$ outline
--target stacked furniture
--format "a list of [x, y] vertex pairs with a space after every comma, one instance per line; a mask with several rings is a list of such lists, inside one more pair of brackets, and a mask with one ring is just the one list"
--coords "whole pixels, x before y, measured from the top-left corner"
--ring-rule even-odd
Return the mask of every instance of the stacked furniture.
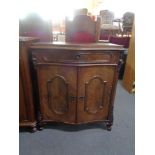
[[[106, 124], [108, 130], [110, 130], [113, 122], [113, 114], [114, 100], [118, 75], [120, 55], [123, 49], [122, 47], [117, 45], [105, 43], [105, 44], [96, 43], [84, 44], [62, 43], [43, 43], [39, 42], [37, 43], [33, 43], [30, 47], [30, 59], [33, 63], [32, 69], [33, 71], [33, 76], [31, 80], [36, 81], [37, 85], [33, 84], [33, 89], [35, 93], [38, 100], [34, 100], [38, 103], [31, 102], [27, 103], [28, 107], [33, 111], [35, 107], [37, 116], [35, 118], [33, 113], [33, 120], [36, 126], [36, 121], [38, 122], [39, 126], [43, 126], [44, 123], [55, 122], [61, 122], [71, 124], [78, 124], [91, 122], [102, 121]], [[30, 111], [28, 111], [28, 117], [32, 117]], [[24, 92], [30, 92], [27, 88]], [[22, 106], [22, 99], [20, 103]], [[31, 92], [31, 97], [33, 96]]]
[[26, 126], [31, 127], [35, 132], [36, 128], [41, 129], [46, 124], [53, 122], [60, 122], [70, 124], [79, 124], [102, 121], [110, 131], [113, 123], [113, 115], [114, 101], [116, 88], [120, 66], [120, 61], [121, 55], [124, 50], [123, 46], [109, 43], [99, 43], [99, 28], [100, 26], [98, 18], [96, 22], [90, 17], [86, 15], [77, 15], [73, 21], [66, 20], [66, 42], [52, 42], [48, 41], [44, 42], [38, 42], [39, 39], [27, 37], [20, 37], [20, 81], [20, 127]]

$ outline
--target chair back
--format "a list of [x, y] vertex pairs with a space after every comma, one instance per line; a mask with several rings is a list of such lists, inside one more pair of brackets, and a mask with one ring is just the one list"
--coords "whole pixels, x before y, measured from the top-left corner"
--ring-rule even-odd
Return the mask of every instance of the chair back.
[[126, 12], [123, 16], [123, 26], [122, 24], [123, 30], [124, 32], [129, 31], [131, 33], [132, 28], [134, 20], [134, 13], [130, 12]]
[[99, 40], [100, 26], [100, 18], [96, 18], [98, 19], [95, 21], [89, 16], [85, 15], [78, 15], [74, 17], [73, 21], [69, 21], [67, 17], [66, 20], [66, 33], [65, 31], [66, 42], [79, 42], [83, 43], [92, 42], [97, 42]]
[[100, 12], [101, 20], [101, 24], [108, 24], [113, 25], [114, 15], [114, 13], [108, 10], [101, 10]]

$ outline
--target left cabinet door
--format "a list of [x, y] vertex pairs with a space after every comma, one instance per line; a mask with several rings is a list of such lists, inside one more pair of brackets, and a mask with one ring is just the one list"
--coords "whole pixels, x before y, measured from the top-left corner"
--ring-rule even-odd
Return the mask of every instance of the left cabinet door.
[[41, 121], [44, 122], [48, 122], [52, 121], [68, 123], [75, 123], [76, 111], [76, 94], [77, 76], [77, 72], [75, 67], [65, 66], [48, 65], [42, 66], [43, 65], [38, 65], [37, 70], [37, 74], [39, 91], [40, 103], [40, 107]]

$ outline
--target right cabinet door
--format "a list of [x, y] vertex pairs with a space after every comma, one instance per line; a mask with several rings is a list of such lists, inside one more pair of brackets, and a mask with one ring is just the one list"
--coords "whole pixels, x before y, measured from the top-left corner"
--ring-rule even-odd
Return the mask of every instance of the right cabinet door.
[[116, 68], [115, 66], [108, 65], [106, 66], [94, 66], [80, 67], [78, 70], [78, 94], [77, 113], [77, 119], [78, 123], [81, 123], [94, 121], [107, 120], [108, 118], [109, 111], [112, 93], [112, 88], [114, 80]]

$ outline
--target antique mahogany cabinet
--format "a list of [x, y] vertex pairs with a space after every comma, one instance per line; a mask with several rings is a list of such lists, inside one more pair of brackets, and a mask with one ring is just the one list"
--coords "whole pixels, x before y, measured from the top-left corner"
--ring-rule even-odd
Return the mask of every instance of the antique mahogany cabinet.
[[[122, 46], [112, 44], [108, 43], [91, 43], [85, 44], [63, 43], [43, 43], [33, 43], [30, 47], [30, 51], [34, 69], [35, 76], [34, 77], [37, 84], [36, 90], [38, 98], [39, 122], [40, 126], [46, 123], [51, 122], [61, 122], [71, 124], [78, 124], [99, 121], [103, 121], [106, 125], [107, 129], [110, 130], [113, 122], [113, 114], [114, 100], [118, 75], [120, 55], [123, 50]], [[27, 119], [28, 116], [26, 115], [26, 120], [30, 120], [35, 123], [33, 116], [31, 114], [29, 117], [33, 118]], [[32, 104], [30, 108], [32, 111]]]
[[34, 131], [36, 130], [36, 122], [34, 110], [34, 103], [32, 85], [32, 80], [30, 72], [30, 67], [28, 49], [32, 42], [33, 43], [38, 41], [38, 39], [37, 38], [27, 37], [19, 37], [19, 123], [20, 127], [31, 127], [33, 132]]

